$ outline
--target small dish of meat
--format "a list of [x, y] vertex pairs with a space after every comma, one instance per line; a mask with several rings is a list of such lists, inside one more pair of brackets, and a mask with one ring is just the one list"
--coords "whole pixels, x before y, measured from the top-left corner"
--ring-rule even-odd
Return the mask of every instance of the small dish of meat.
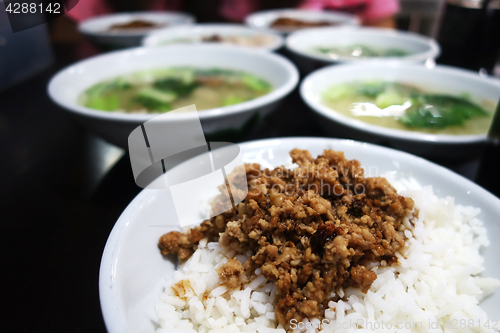
[[132, 12], [130, 13], [120, 13], [100, 16], [88, 19], [81, 22], [78, 27], [79, 32], [88, 37], [94, 43], [98, 46], [105, 49], [117, 49], [121, 48], [139, 46], [142, 40], [149, 32], [168, 27], [183, 25], [188, 25], [194, 23], [195, 19], [192, 15], [180, 12]]
[[355, 26], [359, 25], [359, 21], [357, 17], [353, 15], [340, 12], [330, 11], [319, 11], [295, 9], [278, 9], [276, 10], [262, 11], [253, 13], [245, 18], [245, 22], [249, 27], [264, 29], [270, 29], [285, 34], [301, 29], [307, 28], [331, 26]]

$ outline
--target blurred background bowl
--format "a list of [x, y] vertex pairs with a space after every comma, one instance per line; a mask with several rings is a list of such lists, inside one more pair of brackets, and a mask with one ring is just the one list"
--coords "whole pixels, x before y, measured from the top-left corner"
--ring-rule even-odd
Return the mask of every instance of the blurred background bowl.
[[[123, 13], [100, 16], [82, 21], [78, 27], [79, 32], [85, 35], [94, 43], [98, 46], [107, 49], [113, 49], [140, 46], [143, 38], [151, 31], [168, 27], [191, 24], [195, 22], [194, 16], [185, 13], [177, 12], [133, 12], [129, 13]], [[151, 23], [156, 26], [144, 28], [110, 29], [114, 24], [126, 24], [134, 21], [142, 21]]]
[[[327, 65], [343, 63], [390, 62], [424, 63], [429, 59], [433, 60], [440, 55], [440, 47], [434, 39], [414, 33], [399, 31], [393, 29], [345, 27], [321, 27], [301, 30], [290, 34], [286, 40], [286, 47], [295, 63], [304, 74]], [[348, 48], [356, 45], [366, 47], [378, 51], [393, 49], [404, 51], [407, 55], [388, 57], [384, 56], [376, 57], [332, 57], [328, 54], [323, 54], [314, 49], [321, 47], [326, 48]]]
[[348, 83], [377, 81], [396, 82], [415, 86], [429, 92], [447, 94], [455, 96], [467, 94], [472, 101], [480, 105], [491, 104], [492, 111], [500, 98], [500, 80], [481, 76], [475, 72], [444, 66], [438, 66], [430, 68], [422, 65], [399, 63], [369, 63], [367, 64], [349, 64], [326, 67], [310, 74], [303, 81], [300, 88], [301, 97], [319, 118], [319, 125], [333, 137], [344, 136], [358, 140], [389, 145], [424, 157], [442, 160], [463, 160], [480, 155], [486, 139], [486, 133], [479, 135], [455, 135], [433, 134], [395, 129], [370, 124], [361, 120], [350, 118], [325, 105], [323, 101], [324, 92], [333, 86]]
[[[143, 40], [142, 45], [149, 47], [169, 46], [181, 44], [209, 44], [232, 45], [246, 47], [257, 50], [271, 51], [275, 51], [281, 48], [284, 44], [284, 38], [279, 34], [274, 32], [251, 28], [242, 25], [232, 24], [197, 24], [197, 25], [175, 27], [159, 30], [151, 33]], [[218, 37], [223, 41], [214, 41], [209, 39]]]
[[279, 29], [271, 27], [273, 23], [280, 18], [290, 18], [296, 20], [311, 22], [327, 22], [333, 26], [355, 26], [360, 24], [359, 19], [353, 15], [340, 12], [330, 11], [319, 11], [295, 9], [278, 9], [276, 10], [260, 11], [248, 15], [245, 19], [245, 23], [250, 27], [262, 29], [270, 29], [285, 34], [298, 30], [299, 28], [281, 28]]
[[[225, 135], [232, 135], [243, 131], [247, 131], [277, 107], [279, 102], [294, 89], [298, 82], [298, 71], [290, 61], [281, 56], [268, 52], [261, 52], [239, 47], [206, 45], [183, 45], [161, 48], [138, 48], [108, 53], [79, 62], [62, 70], [51, 79], [48, 86], [48, 93], [53, 101], [73, 114], [83, 125], [103, 138], [123, 148], [127, 148], [128, 136], [132, 130], [158, 114], [145, 114], [99, 111], [82, 106], [76, 101], [81, 93], [95, 84], [125, 74], [146, 70], [185, 66], [197, 68], [221, 68], [247, 72], [265, 80], [273, 86], [272, 91], [255, 99], [228, 106], [200, 111], [199, 115], [205, 135], [224, 139]], [[172, 121], [183, 122], [194, 119], [196, 112], [172, 115]]]

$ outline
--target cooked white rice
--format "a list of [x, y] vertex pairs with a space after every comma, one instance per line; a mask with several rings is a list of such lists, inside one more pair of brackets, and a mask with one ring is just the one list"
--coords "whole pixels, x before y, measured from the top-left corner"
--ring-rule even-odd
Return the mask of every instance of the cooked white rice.
[[[418, 212], [418, 218], [410, 217], [404, 221], [406, 241], [406, 247], [398, 257], [399, 265], [389, 266], [383, 264], [370, 268], [377, 274], [377, 278], [366, 295], [354, 288], [336, 290], [341, 299], [337, 302], [330, 301], [323, 321], [315, 320], [291, 324], [295, 332], [345, 332], [362, 330], [368, 332], [440, 332], [444, 330], [456, 332], [487, 332], [494, 331], [484, 325], [488, 320], [487, 316], [477, 303], [500, 285], [499, 280], [477, 276], [484, 270], [484, 260], [480, 254], [480, 249], [488, 245], [486, 231], [481, 221], [476, 218], [481, 209], [468, 206], [455, 205], [453, 197], [438, 198], [429, 187], [422, 188], [412, 179], [398, 182], [386, 175], [391, 184], [403, 195], [413, 198]], [[216, 269], [235, 255], [234, 251], [229, 251], [215, 243], [201, 241], [198, 249], [189, 260], [176, 271], [173, 279], [167, 281], [164, 292], [156, 305], [156, 311], [160, 327], [156, 333], [176, 332], [189, 333], [286, 332], [281, 326], [276, 327], [273, 299], [275, 295], [275, 285], [260, 274], [246, 284], [243, 290], [228, 290], [220, 283]], [[183, 280], [188, 280], [190, 285], [184, 299], [177, 297], [171, 286]], [[243, 264], [247, 256], [236, 256]], [[209, 292], [208, 297], [203, 297], [204, 292]]]

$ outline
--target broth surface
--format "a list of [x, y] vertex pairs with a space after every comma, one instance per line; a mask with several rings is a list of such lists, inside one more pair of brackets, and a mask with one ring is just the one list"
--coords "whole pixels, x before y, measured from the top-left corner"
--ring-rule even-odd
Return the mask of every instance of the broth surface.
[[322, 97], [323, 104], [345, 116], [371, 124], [399, 130], [414, 131], [435, 134], [462, 135], [487, 134], [493, 117], [495, 104], [491, 101], [481, 101], [480, 105], [473, 102], [467, 94], [456, 96], [427, 92], [415, 86], [392, 82], [355, 82], [351, 83], [333, 86], [325, 91]]
[[166, 112], [189, 105], [195, 104], [198, 110], [202, 110], [221, 107], [240, 103], [251, 100], [266, 94], [272, 90], [271, 84], [253, 75], [243, 72], [216, 68], [204, 69], [196, 69], [188, 67], [179, 67], [138, 72], [121, 76], [113, 79], [101, 82], [89, 88], [80, 95], [78, 104], [94, 109], [105, 111], [115, 111], [131, 113], [153, 113]]
[[338, 47], [333, 46], [329, 47], [322, 46], [313, 48], [312, 52], [331, 57], [332, 59], [347, 58], [362, 58], [385, 57], [402, 57], [410, 55], [410, 53], [402, 49], [398, 48], [374, 48], [366, 45], [360, 44], [354, 44], [354, 45]]

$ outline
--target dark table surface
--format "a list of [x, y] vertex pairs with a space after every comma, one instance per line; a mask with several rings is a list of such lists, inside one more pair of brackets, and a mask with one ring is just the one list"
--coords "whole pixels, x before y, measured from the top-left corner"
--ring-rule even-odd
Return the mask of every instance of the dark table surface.
[[[108, 236], [115, 222], [127, 205], [141, 189], [135, 185], [127, 152], [106, 142], [84, 129], [65, 112], [52, 103], [46, 93], [47, 82], [57, 70], [77, 59], [64, 49], [56, 49], [56, 61], [52, 66], [35, 76], [0, 93], [0, 201], [1, 213], [0, 250], [2, 254], [1, 332], [105, 332], [98, 296], [98, 275], [101, 256]], [[257, 129], [239, 140], [243, 141], [265, 138], [292, 136], [326, 136], [318, 126], [295, 90], [279, 109]], [[478, 160], [448, 163], [445, 166], [469, 178], [473, 178], [478, 165]]]

